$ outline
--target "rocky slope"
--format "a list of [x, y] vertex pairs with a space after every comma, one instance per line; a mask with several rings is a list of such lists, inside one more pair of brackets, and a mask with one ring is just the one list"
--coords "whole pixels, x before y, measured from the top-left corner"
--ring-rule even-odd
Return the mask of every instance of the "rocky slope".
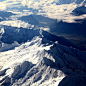
[[[54, 35], [51, 34], [45, 31], [39, 29], [35, 30], [22, 29], [10, 28], [2, 28], [0, 31], [1, 42], [0, 63], [0, 85], [3, 86], [80, 86], [78, 85], [85, 86], [86, 84], [86, 53], [72, 47], [67, 47], [58, 43], [60, 39], [61, 42], [62, 40]], [[11, 49], [9, 51], [7, 48], [5, 52], [5, 46], [8, 45], [7, 47], [10, 47], [11, 45]], [[6, 38], [4, 38], [8, 36], [10, 37], [10, 39]], [[28, 39], [26, 42], [26, 35]], [[13, 41], [17, 41], [15, 42], [13, 44]], [[12, 46], [15, 45], [17, 46]]]

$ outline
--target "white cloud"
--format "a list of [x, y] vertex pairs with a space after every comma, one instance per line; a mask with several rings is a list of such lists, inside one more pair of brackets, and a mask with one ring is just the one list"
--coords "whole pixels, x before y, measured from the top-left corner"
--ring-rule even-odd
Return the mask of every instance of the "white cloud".
[[[0, 2], [1, 6], [0, 4], [0, 10], [6, 10], [8, 8], [7, 12], [8, 11], [12, 11], [12, 12], [17, 14], [21, 16], [29, 15], [34, 13], [40, 15], [46, 16], [50, 18], [61, 20], [68, 22], [74, 22], [74, 19], [80, 19], [84, 16], [79, 16], [79, 17], [69, 14], [76, 8], [78, 7], [76, 6], [80, 6], [74, 3], [68, 4], [57, 5], [54, 3], [52, 5], [52, 2], [55, 2], [58, 0], [8, 0], [6, 1]], [[25, 9], [21, 11], [22, 10], [17, 9], [17, 8], [21, 8], [23, 6], [27, 6], [28, 8], [32, 8], [33, 10], [31, 10], [29, 9], [30, 10]], [[33, 11], [34, 10], [37, 10], [37, 12]], [[13, 9], [11, 8], [16, 7], [16, 9], [15, 8]], [[80, 5], [81, 7], [81, 4]], [[25, 11], [26, 10], [28, 11]], [[85, 16], [84, 17], [85, 19]]]
[[40, 27], [40, 29], [42, 29], [46, 31], [50, 32], [50, 28], [46, 27], [48, 28]]
[[21, 4], [24, 6], [26, 5], [27, 1], [26, 0], [22, 0]]
[[10, 26], [17, 27], [21, 28], [19, 27], [28, 28], [33, 28], [35, 26], [30, 24], [29, 24], [25, 22], [23, 22], [20, 20], [11, 20], [9, 21], [4, 21], [0, 22], [0, 25], [5, 25]]
[[0, 10], [3, 11], [1, 10], [6, 10], [6, 4], [4, 2], [3, 5], [0, 1]]
[[36, 14], [46, 16], [50, 18], [61, 20], [68, 22], [76, 22], [73, 20], [77, 19], [81, 19], [83, 17], [81, 16], [78, 17], [70, 14], [78, 5], [74, 3], [69, 4], [57, 5], [55, 3], [51, 4], [54, 0], [30, 0], [32, 1], [28, 0], [26, 4], [28, 7], [28, 8], [32, 8], [38, 10], [38, 13]]

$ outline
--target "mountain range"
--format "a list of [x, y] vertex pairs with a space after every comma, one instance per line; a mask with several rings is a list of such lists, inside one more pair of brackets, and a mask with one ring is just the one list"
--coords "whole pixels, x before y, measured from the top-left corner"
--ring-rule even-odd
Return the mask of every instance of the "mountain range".
[[2, 26], [0, 30], [1, 47], [0, 48], [0, 85], [3, 86], [66, 86], [79, 86], [77, 85], [85, 86], [86, 84], [86, 53], [72, 47], [68, 47], [61, 44], [70, 44], [65, 40], [61, 39], [61, 38], [51, 34], [41, 29], [31, 29], [19, 28], [13, 27], [15, 28], [4, 26]]
[[5, 20], [11, 16], [16, 14], [10, 13], [12, 12], [0, 11], [0, 22]]
[[86, 24], [86, 0], [0, 0], [0, 86], [86, 86], [86, 28], [85, 30]]
[[64, 4], [77, 3], [75, 4], [86, 3], [86, 1], [84, 0], [54, 0], [53, 2], [57, 4], [57, 5]]

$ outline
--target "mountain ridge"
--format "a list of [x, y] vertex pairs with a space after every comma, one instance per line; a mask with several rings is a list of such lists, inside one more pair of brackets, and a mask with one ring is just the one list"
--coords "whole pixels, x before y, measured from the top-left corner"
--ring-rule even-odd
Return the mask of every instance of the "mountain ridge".
[[56, 36], [48, 32], [41, 29], [29, 29], [25, 28], [27, 29], [23, 28], [20, 28], [8, 26], [1, 26], [1, 34], [0, 32], [1, 36], [0, 38], [2, 43], [4, 43], [11, 44], [15, 42], [13, 41], [16, 41], [21, 44], [23, 42], [27, 42], [25, 41], [31, 40], [34, 38], [32, 37], [39, 36], [43, 38], [46, 38], [47, 40], [55, 42], [55, 41], [59, 41], [57, 42], [63, 45], [71, 47], [71, 46], [75, 47], [71, 42], [61, 37]]
[[75, 3], [78, 4], [85, 3], [85, 0], [55, 0], [52, 2], [58, 4], [56, 5], [65, 4]]
[[[47, 31], [45, 34], [45, 31], [38, 29], [40, 30], [35, 30], [33, 31], [37, 31], [35, 36], [32, 37], [31, 40], [26, 41], [23, 43], [22, 43], [16, 47], [14, 49], [2, 52], [0, 52], [0, 85], [8, 86], [12, 85], [13, 86], [20, 86], [18, 85], [25, 86], [48, 86], [61, 86], [66, 84], [67, 82], [67, 86], [70, 86], [71, 84], [71, 82], [74, 86], [79, 85], [78, 82], [79, 80], [81, 85], [82, 86], [86, 84], [85, 80], [86, 78], [86, 63], [85, 56], [86, 58], [86, 53], [81, 51], [77, 49], [75, 49], [71, 47], [67, 47], [56, 42], [57, 39], [53, 38], [56, 36], [50, 35], [50, 39], [52, 36], [51, 42], [49, 38], [48, 40], [49, 32], [47, 35]], [[18, 32], [20, 31], [15, 28], [13, 30], [12, 26], [11, 28], [7, 28], [7, 30], [10, 31], [14, 32], [18, 31]], [[5, 28], [3, 33], [2, 34], [6, 32], [7, 33], [5, 30], [6, 28]], [[31, 32], [29, 36], [33, 35], [32, 34]], [[68, 84], [68, 79], [70, 80]], [[78, 79], [76, 78], [79, 77]], [[24, 34], [23, 32], [22, 34]], [[16, 35], [17, 37], [17, 34]]]
[[[5, 59], [2, 57], [5, 56], [5, 53], [1, 53], [0, 57], [3, 58], [3, 62], [4, 61], [6, 61], [8, 58], [7, 63], [4, 62], [4, 64], [0, 72], [1, 77], [2, 75], [5, 76], [5, 78], [3, 77], [1, 81], [0, 82], [1, 85], [8, 86], [10, 85], [15, 86], [22, 85], [20, 86], [26, 85], [35, 86], [33, 85], [40, 86], [42, 85], [40, 84], [45, 84], [46, 80], [50, 80], [50, 78], [52, 82], [47, 83], [50, 84], [55, 85], [59, 84], [57, 83], [58, 79], [60, 80], [59, 82], [65, 77], [66, 79], [66, 75], [68, 77], [78, 75], [82, 77], [86, 75], [85, 73], [86, 71], [85, 65], [82, 60], [78, 60], [78, 58], [72, 56], [68, 53], [63, 51], [62, 47], [64, 48], [63, 44], [62, 46], [58, 44], [49, 43], [47, 40], [43, 45], [42, 43], [42, 39], [39, 37], [34, 37], [32, 41], [26, 42], [27, 43], [20, 45], [22, 46], [16, 47], [14, 50], [10, 51], [15, 53], [13, 53], [7, 54], [6, 58]], [[12, 61], [12, 63], [10, 62], [8, 66], [6, 68], [6, 65], [9, 61]], [[75, 80], [73, 81], [78, 82], [75, 76], [75, 78], [71, 80]], [[82, 56], [84, 52], [82, 52], [82, 54], [80, 50], [81, 57]], [[10, 70], [11, 70], [9, 74], [9, 72], [6, 72]], [[82, 86], [84, 83], [81, 82]], [[70, 53], [71, 48], [69, 48], [70, 50], [69, 49]], [[50, 44], [47, 45], [47, 42]], [[82, 78], [78, 79], [81, 80], [82, 80]], [[12, 59], [16, 59], [15, 61]], [[75, 84], [74, 86], [77, 84], [75, 82]], [[63, 82], [65, 83], [68, 81]], [[6, 52], [11, 52], [9, 51], [8, 51]], [[55, 82], [53, 81], [54, 79], [55, 81]], [[65, 49], [68, 51], [66, 48]], [[77, 51], [78, 52], [79, 54], [79, 51]], [[79, 71], [78, 73], [76, 72]], [[15, 55], [16, 53], [16, 57]], [[11, 77], [11, 81], [10, 79]], [[83, 80], [85, 80], [84, 78]], [[20, 79], [20, 83], [19, 81]], [[60, 84], [58, 85], [60, 86]], [[67, 86], [69, 86], [68, 84]], [[11, 72], [12, 71], [14, 72]]]
[[[68, 40], [63, 37], [60, 37], [52, 34], [51, 31], [57, 32], [65, 32], [72, 33], [76, 30], [78, 30], [74, 33], [86, 35], [85, 32], [85, 21], [81, 19], [82, 20], [74, 20], [80, 16], [86, 17], [83, 14], [84, 11], [82, 6], [77, 13], [78, 7], [79, 9], [81, 5], [85, 7], [86, 1], [84, 0], [33, 0], [17, 0], [13, 1], [7, 0], [4, 2], [0, 2], [1, 4], [1, 10], [6, 10], [18, 14], [15, 16], [10, 16], [14, 14], [8, 12], [2, 11], [0, 11], [0, 21], [2, 21], [0, 27], [0, 86], [86, 86], [86, 52], [84, 52], [80, 50]], [[73, 17], [71, 16], [76, 16], [72, 19], [78, 23], [73, 23], [71, 24], [63, 21], [67, 17], [68, 21], [69, 20]], [[50, 19], [53, 18], [59, 18], [59, 15], [62, 21], [57, 20], [55, 19]], [[80, 28], [80, 26], [83, 27], [83, 32]], [[71, 11], [73, 13], [74, 11], [74, 15], [71, 15]], [[48, 16], [48, 14], [50, 18], [46, 17], [42, 17], [44, 16]], [[42, 30], [47, 28], [47, 31]], [[83, 11], [82, 14], [78, 12]], [[10, 26], [13, 24], [13, 26], [17, 25], [14, 27]], [[23, 28], [23, 26], [27, 27], [28, 28]], [[50, 32], [46, 32], [50, 30], [51, 28]], [[65, 14], [65, 12], [67, 13], [69, 14]], [[35, 15], [34, 15], [35, 14], [37, 14], [39, 15]], [[54, 23], [54, 26], [50, 26], [53, 25]], [[40, 16], [40, 15], [44, 15], [42, 16]], [[33, 14], [33, 15], [29, 15], [32, 14]], [[2, 20], [7, 20], [5, 21]], [[79, 28], [76, 27], [78, 26]], [[84, 39], [79, 39], [82, 40]]]

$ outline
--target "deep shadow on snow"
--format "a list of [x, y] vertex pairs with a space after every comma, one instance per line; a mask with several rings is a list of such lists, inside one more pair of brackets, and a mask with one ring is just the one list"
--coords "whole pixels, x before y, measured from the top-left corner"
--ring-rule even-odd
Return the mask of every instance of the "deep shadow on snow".
[[38, 29], [34, 30], [33, 29], [29, 29], [25, 28], [27, 29], [23, 28], [20, 28], [8, 26], [2, 26], [4, 31], [4, 33], [0, 33], [1, 39], [0, 37], [1, 41], [1, 42], [5, 43], [10, 44], [14, 43], [14, 41], [18, 41], [16, 42], [21, 43], [28, 41], [29, 39], [29, 41], [33, 39], [33, 37], [38, 36], [43, 38], [47, 38], [46, 39], [53, 42], [58, 41], [58, 43], [63, 45], [71, 47], [71, 46], [75, 47], [77, 46], [75, 46], [68, 40], [62, 37], [59, 37], [52, 34], [46, 31]]

